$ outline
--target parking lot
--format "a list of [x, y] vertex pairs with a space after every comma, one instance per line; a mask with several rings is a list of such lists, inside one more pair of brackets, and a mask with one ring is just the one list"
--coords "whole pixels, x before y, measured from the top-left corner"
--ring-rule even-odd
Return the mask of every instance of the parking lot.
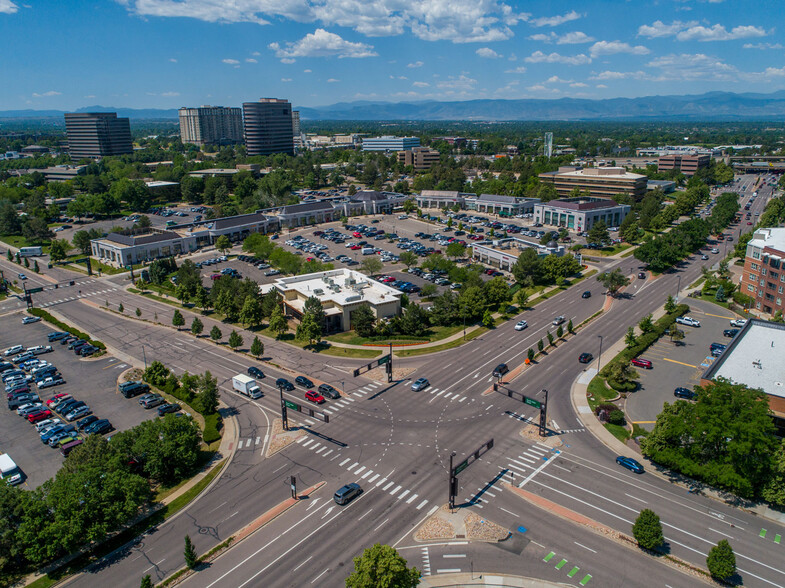
[[625, 409], [628, 419], [648, 430], [653, 429], [657, 416], [661, 411], [665, 402], [673, 403], [677, 399], [674, 395], [675, 388], [682, 387], [691, 390], [700, 383], [700, 376], [711, 364], [715, 359], [710, 353], [710, 345], [714, 342], [724, 344], [730, 343], [731, 339], [723, 336], [723, 331], [731, 328], [729, 321], [738, 317], [733, 313], [723, 308], [704, 301], [690, 299], [686, 302], [691, 308], [689, 316], [698, 320], [702, 326], [697, 328], [678, 324], [679, 329], [685, 332], [685, 338], [677, 345], [666, 336], [662, 338], [639, 357], [649, 360], [654, 364], [652, 369], [635, 368], [639, 374], [640, 388], [628, 396]]
[[[94, 415], [101, 419], [109, 419], [114, 428], [114, 432], [130, 428], [157, 414], [154, 410], [144, 410], [134, 398], [126, 399], [117, 392], [117, 378], [129, 366], [110, 356], [93, 359], [80, 358], [57, 341], [51, 343], [47, 342], [47, 334], [57, 330], [43, 321], [25, 325], [21, 323], [24, 314], [16, 313], [0, 318], [0, 349], [4, 350], [14, 345], [32, 346], [39, 345], [52, 345], [53, 351], [37, 357], [55, 365], [66, 383], [37, 391], [43, 403], [57, 395], [64, 393], [87, 403]], [[4, 405], [0, 412], [0, 452], [9, 454], [24, 474], [26, 487], [34, 488], [55, 475], [64, 459], [58, 450], [43, 444], [33, 424]], [[53, 411], [53, 417], [65, 422], [64, 416]], [[36, 386], [31, 383], [31, 391], [36, 392]]]

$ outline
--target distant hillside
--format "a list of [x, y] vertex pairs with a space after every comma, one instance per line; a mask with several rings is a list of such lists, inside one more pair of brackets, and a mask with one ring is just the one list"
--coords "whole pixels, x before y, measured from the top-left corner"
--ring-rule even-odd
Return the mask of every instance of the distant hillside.
[[[567, 98], [553, 100], [537, 99], [508, 100], [482, 99], [465, 101], [381, 102], [358, 101], [319, 107], [297, 107], [302, 120], [472, 120], [519, 121], [649, 121], [654, 120], [671, 121], [723, 121], [777, 119], [785, 117], [785, 90], [769, 94], [738, 94], [726, 92], [714, 92], [698, 95], [653, 96], [634, 98], [618, 98], [595, 100]], [[140, 109], [97, 106], [79, 108], [77, 112], [114, 111], [120, 116], [135, 119], [178, 119], [177, 109]], [[0, 110], [0, 118], [29, 119], [62, 117], [65, 111], [51, 110]]]

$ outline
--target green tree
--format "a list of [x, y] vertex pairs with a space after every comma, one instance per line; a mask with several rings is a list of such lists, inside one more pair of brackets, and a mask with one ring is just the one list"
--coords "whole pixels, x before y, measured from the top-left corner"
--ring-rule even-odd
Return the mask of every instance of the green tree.
[[664, 309], [666, 313], [671, 313], [675, 311], [677, 307], [675, 300], [672, 295], [668, 295], [668, 296], [664, 305]]
[[534, 350], [531, 348], [529, 348], [527, 353], [527, 357], [531, 363], [534, 360], [535, 354]]
[[719, 580], [726, 580], [733, 576], [736, 572], [736, 560], [735, 555], [728, 541], [724, 539], [719, 541], [717, 545], [712, 548], [709, 553], [706, 561], [708, 570], [713, 577]]
[[369, 276], [378, 274], [383, 268], [383, 264], [381, 260], [375, 255], [370, 255], [364, 257], [361, 263], [361, 271]]
[[431, 297], [437, 294], [438, 290], [435, 284], [431, 283], [423, 284], [420, 294], [423, 298]]
[[608, 227], [604, 221], [601, 220], [594, 223], [592, 227], [588, 232], [588, 242], [595, 243], [599, 244], [604, 241], [608, 241], [609, 239]]
[[276, 305], [273, 310], [269, 320], [269, 328], [279, 337], [288, 331], [288, 324], [281, 308], [280, 305]]
[[548, 331], [546, 334], [548, 341], [549, 346], [553, 346], [554, 342], [554, 338], [553, 334]]
[[448, 244], [446, 250], [446, 256], [450, 258], [455, 259], [460, 258], [464, 256], [466, 252], [466, 246], [461, 243], [457, 241], [455, 241]]
[[569, 333], [573, 333], [574, 331], [574, 329], [572, 319], [569, 319], [567, 326], [567, 332]]
[[400, 261], [406, 266], [407, 270], [413, 266], [417, 266], [418, 262], [418, 256], [414, 252], [410, 251], [403, 251], [399, 257]]
[[26, 256], [23, 260], [23, 263], [26, 268], [29, 268], [30, 266], [29, 260]]
[[204, 327], [203, 323], [198, 317], [194, 317], [190, 329], [192, 334], [199, 337], [203, 331]]
[[525, 309], [528, 303], [529, 299], [529, 294], [525, 288], [520, 288], [516, 293], [514, 298], [516, 303], [521, 310]]
[[210, 332], [210, 336], [211, 340], [216, 342], [222, 339], [222, 333], [218, 326], [214, 325], [211, 330]]
[[185, 320], [183, 316], [179, 310], [175, 309], [172, 320], [172, 325], [178, 328], [178, 332], [180, 329], [180, 327], [185, 325]]
[[542, 337], [538, 342], [537, 344], [538, 352], [542, 352], [544, 348], [544, 343]]
[[217, 383], [217, 378], [213, 377], [209, 370], [198, 377], [197, 389], [199, 390], [198, 399], [202, 414], [208, 415], [216, 412], [219, 404], [219, 391]]
[[39, 264], [37, 260], [35, 260], [34, 263], [33, 271], [36, 273], [40, 273], [40, 269]]
[[395, 549], [387, 545], [376, 544], [364, 550], [361, 556], [354, 558], [354, 571], [346, 580], [346, 588], [415, 588], [419, 584], [420, 573], [415, 567], [407, 568], [407, 561], [401, 557]]
[[562, 325], [559, 325], [556, 332], [556, 337], [560, 338], [562, 337], [564, 333]]
[[263, 355], [264, 351], [264, 346], [258, 336], [255, 336], [252, 342], [250, 349], [251, 354], [259, 359]]
[[195, 548], [189, 535], [186, 534], [184, 544], [184, 556], [187, 568], [193, 570], [196, 566], [198, 562], [197, 554]]
[[497, 276], [484, 284], [483, 291], [485, 299], [489, 305], [495, 305], [500, 308], [504, 305], [510, 302], [512, 297], [509, 286], [504, 278], [500, 276]]
[[62, 260], [66, 258], [71, 245], [67, 240], [63, 239], [56, 239], [51, 242], [50, 247], [50, 258], [52, 262], [57, 262]]
[[261, 299], [256, 294], [250, 294], [245, 297], [245, 299], [239, 313], [239, 318], [243, 324], [253, 327], [260, 325], [264, 318], [262, 303]]
[[372, 310], [366, 305], [361, 306], [351, 313], [351, 323], [358, 336], [363, 337], [368, 337], [373, 336], [376, 318]]
[[684, 339], [686, 335], [684, 331], [680, 329], [675, 324], [670, 327], [670, 338], [671, 342], [675, 342], [678, 345], [680, 341]]
[[141, 309], [137, 307], [135, 313], [137, 317], [141, 317], [142, 312]]
[[243, 337], [233, 329], [230, 335], [228, 341], [229, 347], [233, 350], [237, 350], [243, 343]]
[[482, 321], [483, 325], [487, 328], [493, 328], [495, 322], [492, 314], [490, 310], [486, 309], [483, 314]]
[[121, 313], [125, 312], [124, 311], [124, 306], [121, 301], [118, 307], [118, 311]]
[[638, 326], [642, 333], [648, 333], [654, 330], [653, 315], [650, 313], [645, 316], [639, 321]]
[[617, 268], [610, 272], [603, 272], [597, 276], [597, 281], [601, 283], [609, 295], [614, 296], [616, 295], [621, 287], [629, 285], [630, 281], [622, 272], [619, 268]]
[[295, 338], [301, 341], [308, 341], [309, 345], [312, 345], [314, 341], [320, 341], [322, 334], [322, 328], [312, 313], [305, 313], [296, 331]]
[[727, 298], [724, 287], [720, 284], [717, 288], [715, 295], [715, 300], [718, 302], [725, 302]]
[[153, 584], [151, 578], [152, 577], [148, 574], [142, 578], [140, 585], [140, 588], [153, 588]]
[[221, 235], [215, 239], [215, 246], [218, 251], [225, 255], [227, 251], [231, 250], [231, 243], [227, 235]]
[[635, 522], [632, 529], [633, 535], [640, 547], [649, 550], [656, 550], [664, 544], [664, 540], [661, 522], [657, 514], [650, 509], [643, 509], [640, 513]]
[[634, 327], [630, 326], [627, 331], [625, 337], [625, 344], [627, 348], [634, 347], [637, 343], [637, 338], [635, 334]]

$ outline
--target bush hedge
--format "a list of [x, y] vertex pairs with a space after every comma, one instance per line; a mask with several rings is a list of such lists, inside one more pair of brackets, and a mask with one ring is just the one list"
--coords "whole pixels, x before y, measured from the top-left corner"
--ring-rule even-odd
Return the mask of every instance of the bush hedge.
[[38, 308], [29, 309], [30, 314], [41, 318], [51, 324], [57, 327], [63, 331], [67, 331], [73, 335], [85, 340], [90, 344], [102, 350], [106, 350], [106, 346], [102, 342], [92, 339], [85, 333], [59, 320], [46, 311]]
[[219, 413], [215, 413], [204, 416], [205, 425], [203, 433], [203, 440], [208, 445], [220, 439], [221, 437], [222, 420]]

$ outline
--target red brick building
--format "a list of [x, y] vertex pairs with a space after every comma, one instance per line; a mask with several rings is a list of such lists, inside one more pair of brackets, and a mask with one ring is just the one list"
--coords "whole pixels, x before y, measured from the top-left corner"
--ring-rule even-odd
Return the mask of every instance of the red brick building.
[[745, 257], [744, 270], [740, 285], [740, 291], [754, 299], [754, 309], [772, 315], [778, 311], [785, 311], [785, 251], [785, 228], [763, 228], [755, 231], [753, 237], [748, 243]]

